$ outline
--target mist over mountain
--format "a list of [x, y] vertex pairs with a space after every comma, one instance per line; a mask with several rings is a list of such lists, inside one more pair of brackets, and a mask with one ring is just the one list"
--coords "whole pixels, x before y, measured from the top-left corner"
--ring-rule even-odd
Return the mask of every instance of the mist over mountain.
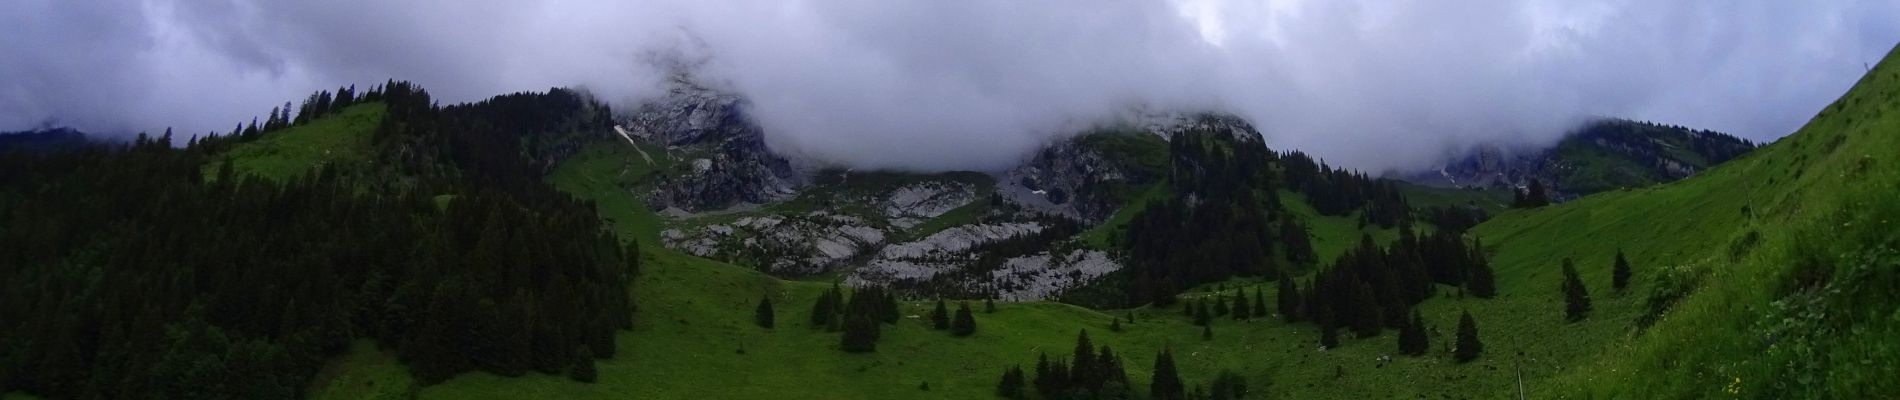
[[1274, 148], [1297, 148], [1341, 165], [1370, 170], [1423, 166], [1461, 148], [1496, 143], [1549, 144], [1589, 116], [1617, 116], [1712, 129], [1763, 142], [1788, 134], [1860, 75], [1900, 34], [1900, 4], [1878, 1], [1795, 3], [1518, 2], [1507, 4], [1467, 1], [1398, 4], [1369, 1], [1243, 3], [1193, 0], [1162, 2], [969, 2], [950, 4], [854, 1], [727, 4], [685, 1], [586, 2], [422, 1], [412, 2], [112, 1], [81, 4], [36, 0], [7, 0], [0, 54], [0, 130], [19, 130], [53, 121], [91, 132], [225, 132], [274, 105], [341, 82], [373, 83], [392, 77], [426, 84], [444, 103], [476, 100], [497, 93], [575, 85], [622, 106], [661, 93], [666, 73], [682, 66], [747, 98], [768, 142], [777, 152], [861, 168], [1000, 170], [1057, 137], [1139, 110], [1231, 112], [1251, 120]]

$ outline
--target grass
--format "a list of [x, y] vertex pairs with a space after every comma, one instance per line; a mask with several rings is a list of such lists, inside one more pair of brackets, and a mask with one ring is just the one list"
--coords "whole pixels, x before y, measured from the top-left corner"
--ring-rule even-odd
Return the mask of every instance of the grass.
[[323, 384], [312, 385], [305, 397], [318, 400], [340, 399], [403, 399], [412, 398], [420, 388], [409, 374], [407, 368], [392, 355], [378, 350], [372, 340], [365, 339], [354, 342], [346, 353], [329, 361], [313, 380]]
[[[386, 107], [383, 103], [373, 102], [353, 105], [336, 114], [318, 118], [305, 125], [299, 125], [264, 134], [256, 140], [238, 145], [215, 157], [232, 159], [235, 173], [258, 176], [282, 182], [296, 175], [327, 164], [333, 164], [346, 168], [368, 164], [371, 153], [371, 136], [385, 115]], [[207, 177], [215, 177], [220, 163], [212, 162], [205, 165], [204, 170]]]
[[[1003, 366], [1033, 364], [1037, 353], [1065, 356], [1081, 328], [1122, 355], [1137, 393], [1145, 393], [1153, 354], [1172, 347], [1188, 382], [1206, 382], [1221, 368], [1239, 371], [1262, 398], [1493, 398], [1515, 393], [1520, 371], [1532, 398], [1880, 397], [1900, 389], [1888, 373], [1900, 365], [1900, 351], [1891, 339], [1900, 329], [1891, 291], [1846, 291], [1868, 296], [1829, 334], [1784, 330], [1786, 342], [1762, 346], [1762, 339], [1789, 310], [1815, 310], [1785, 300], [1815, 297], [1828, 304], [1841, 294], [1789, 285], [1811, 258], [1842, 278], [1894, 283], [1892, 268], [1868, 270], [1864, 265], [1893, 265], [1893, 258], [1854, 263], [1845, 256], [1871, 240], [1894, 240], [1892, 219], [1900, 219], [1892, 194], [1900, 191], [1900, 175], [1891, 149], [1900, 148], [1900, 67], [1886, 61], [1835, 106], [1787, 139], [1675, 184], [1608, 192], [1540, 209], [1508, 211], [1471, 231], [1485, 241], [1498, 274], [1499, 297], [1492, 299], [1457, 298], [1448, 287], [1419, 307], [1432, 331], [1432, 351], [1423, 358], [1400, 357], [1380, 368], [1373, 359], [1396, 351], [1392, 332], [1367, 339], [1345, 339], [1342, 347], [1318, 352], [1314, 325], [1217, 319], [1209, 342], [1176, 309], [1092, 310], [1048, 302], [1005, 303], [996, 314], [977, 314], [978, 332], [973, 338], [952, 338], [908, 317], [887, 330], [876, 354], [848, 354], [837, 350], [838, 335], [808, 329], [804, 313], [826, 284], [778, 280], [741, 267], [663, 250], [653, 238], [662, 221], [640, 205], [624, 178], [645, 168], [626, 146], [591, 146], [549, 178], [561, 189], [593, 200], [622, 237], [642, 239], [648, 268], [635, 287], [636, 329], [621, 334], [618, 357], [600, 362], [600, 383], [584, 385], [556, 376], [501, 377], [475, 372], [420, 390], [422, 398], [827, 398], [832, 399], [987, 398]], [[1301, 202], [1287, 201], [1289, 209], [1310, 222], [1320, 254], [1335, 254], [1361, 235], [1351, 217], [1319, 217]], [[1666, 269], [1702, 278], [1651, 327], [1637, 329], [1648, 296]], [[1558, 264], [1574, 257], [1596, 309], [1583, 323], [1563, 323]], [[1474, 314], [1487, 350], [1475, 363], [1453, 364], [1444, 348], [1458, 313]], [[1621, 248], [1637, 270], [1634, 286], [1620, 294], [1609, 288], [1610, 256]], [[774, 299], [780, 328], [768, 331], [750, 324], [752, 306], [761, 295]], [[1108, 332], [1110, 319], [1131, 312], [1137, 318], [1123, 333]], [[922, 314], [926, 303], [906, 303], [904, 315]]]

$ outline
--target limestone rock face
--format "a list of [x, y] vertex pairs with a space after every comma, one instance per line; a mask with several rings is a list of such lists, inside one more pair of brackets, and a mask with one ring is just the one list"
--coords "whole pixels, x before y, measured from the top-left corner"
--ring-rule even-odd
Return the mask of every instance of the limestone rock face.
[[718, 210], [742, 204], [760, 204], [790, 198], [805, 181], [788, 160], [772, 152], [765, 143], [762, 129], [745, 115], [747, 102], [739, 96], [707, 88], [682, 77], [671, 80], [669, 93], [644, 103], [621, 120], [632, 137], [667, 148], [667, 157], [684, 158], [685, 169], [660, 175], [648, 197], [648, 206], [654, 209], [675, 209], [691, 212]]

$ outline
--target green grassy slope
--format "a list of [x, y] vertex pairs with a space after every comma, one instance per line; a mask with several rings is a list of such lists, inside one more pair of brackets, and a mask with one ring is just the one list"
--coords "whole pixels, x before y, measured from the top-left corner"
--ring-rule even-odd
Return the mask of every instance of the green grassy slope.
[[[1395, 352], [1392, 332], [1369, 339], [1346, 339], [1343, 347], [1318, 352], [1313, 325], [1217, 319], [1210, 342], [1175, 309], [1095, 311], [1046, 302], [1006, 304], [998, 314], [977, 314], [977, 336], [957, 340], [908, 317], [886, 331], [876, 354], [846, 354], [836, 349], [838, 335], [814, 331], [802, 320], [824, 283], [776, 280], [743, 267], [686, 256], [656, 246], [660, 219], [641, 207], [630, 187], [645, 165], [624, 143], [596, 144], [549, 177], [564, 190], [594, 200], [622, 236], [642, 239], [648, 265], [636, 288], [636, 330], [622, 334], [617, 358], [600, 362], [600, 384], [581, 384], [556, 376], [499, 377], [483, 373], [467, 374], [420, 391], [423, 398], [987, 398], [1003, 366], [1033, 363], [1037, 352], [1066, 355], [1079, 328], [1123, 355], [1137, 393], [1144, 393], [1154, 352], [1172, 346], [1189, 382], [1204, 382], [1222, 367], [1240, 371], [1263, 398], [1491, 398], [1514, 392], [1519, 371], [1532, 397], [1640, 398], [1779, 397], [1865, 397], [1894, 392], [1900, 325], [1892, 296], [1900, 287], [1892, 256], [1859, 257], [1863, 243], [1894, 240], [1893, 219], [1900, 219], [1900, 170], [1892, 150], [1900, 147], [1900, 67], [1886, 61], [1830, 110], [1788, 139], [1675, 184], [1605, 193], [1542, 209], [1510, 211], [1472, 230], [1493, 254], [1501, 293], [1493, 300], [1458, 298], [1447, 287], [1419, 308], [1433, 329], [1431, 354], [1378, 367], [1373, 358]], [[1595, 313], [1583, 323], [1563, 323], [1557, 265], [1564, 257], [1574, 257], [1595, 302]], [[1487, 352], [1472, 364], [1451, 363], [1445, 344], [1461, 310], [1476, 316]], [[1649, 329], [1636, 329], [1651, 293], [1670, 287], [1692, 288]], [[1635, 284], [1622, 294], [1609, 289], [1610, 256], [1623, 248], [1636, 266]], [[752, 306], [761, 295], [773, 297], [780, 327], [772, 332], [750, 325]], [[1108, 332], [1109, 319], [1128, 311], [1138, 316], [1125, 333]], [[1322, 237], [1357, 237], [1357, 232], [1317, 232], [1332, 224], [1315, 224], [1315, 247], [1330, 252]], [[905, 314], [923, 314], [924, 303], [906, 303]]]
[[[1537, 392], [1605, 397], [1707, 397], [1738, 394], [1745, 397], [1861, 397], [1900, 389], [1900, 346], [1890, 341], [1900, 330], [1900, 313], [1894, 313], [1893, 255], [1862, 257], [1869, 245], [1892, 244], [1900, 180], [1896, 150], [1900, 144], [1900, 61], [1891, 55], [1850, 91], [1791, 137], [1679, 183], [1656, 188], [1608, 193], [1545, 210], [1509, 213], [1474, 230], [1495, 248], [1501, 288], [1554, 287], [1557, 259], [1568, 256], [1585, 257], [1579, 271], [1599, 299], [1611, 299], [1613, 310], [1585, 324], [1587, 335], [1611, 337], [1607, 350], [1588, 358]], [[1701, 283], [1647, 331], [1632, 330], [1626, 320], [1638, 313], [1620, 310], [1655, 290], [1662, 275]], [[1638, 286], [1622, 299], [1608, 293], [1609, 251], [1624, 248], [1638, 267]], [[1529, 333], [1536, 337], [1568, 338], [1584, 333], [1563, 329]], [[1860, 284], [1874, 284], [1885, 293], [1848, 299]], [[1803, 322], [1810, 317], [1829, 320], [1824, 324]]]
[[[380, 102], [351, 105], [339, 113], [315, 119], [308, 124], [295, 126], [265, 134], [255, 140], [235, 146], [217, 157], [232, 159], [234, 172], [254, 175], [280, 181], [328, 163], [347, 168], [369, 162], [371, 137], [386, 112], [386, 106]], [[207, 176], [215, 176], [218, 163], [207, 163], [205, 170]]]

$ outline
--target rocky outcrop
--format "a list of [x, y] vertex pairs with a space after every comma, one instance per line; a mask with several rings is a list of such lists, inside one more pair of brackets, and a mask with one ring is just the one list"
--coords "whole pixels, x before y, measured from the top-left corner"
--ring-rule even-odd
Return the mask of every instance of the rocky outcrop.
[[1058, 256], [1046, 252], [1030, 256], [1012, 258], [1004, 263], [1003, 267], [990, 272], [989, 288], [998, 299], [1012, 301], [1026, 301], [1050, 298], [1068, 289], [1080, 286], [1109, 273], [1119, 270], [1123, 267], [1102, 251], [1077, 249]]
[[745, 115], [746, 101], [739, 96], [698, 85], [685, 76], [670, 80], [670, 90], [666, 95], [644, 103], [621, 121], [631, 136], [666, 147], [668, 155], [684, 167], [661, 174], [648, 197], [648, 206], [654, 209], [677, 209], [689, 212], [717, 210], [748, 203], [757, 204], [789, 198], [805, 180], [788, 160], [773, 153], [765, 144], [762, 129]]
[[939, 275], [967, 267], [981, 255], [974, 251], [978, 246], [1036, 233], [1042, 230], [1042, 226], [1032, 223], [1000, 223], [967, 225], [949, 228], [915, 241], [890, 245], [882, 249], [875, 258], [849, 275], [846, 282], [855, 286], [878, 284], [886, 285], [902, 281], [919, 282], [929, 280]]
[[[1046, 148], [1021, 165], [1005, 172], [999, 178], [999, 193], [1011, 201], [1036, 210], [1063, 215], [1093, 224], [1103, 222], [1128, 200], [1125, 196], [1163, 178], [1166, 159], [1146, 160], [1144, 150], [1165, 157], [1167, 141], [1184, 132], [1224, 132], [1243, 142], [1261, 143], [1264, 139], [1251, 124], [1238, 117], [1222, 114], [1171, 113], [1143, 115], [1119, 127], [1059, 141]], [[1150, 135], [1161, 140], [1146, 139], [1140, 135]]]
[[843, 262], [880, 248], [885, 244], [886, 232], [867, 223], [860, 218], [823, 211], [815, 211], [803, 215], [743, 217], [729, 223], [704, 225], [692, 228], [673, 228], [662, 231], [662, 240], [667, 247], [704, 257], [727, 260], [744, 260], [756, 264], [767, 272], [783, 276], [801, 276], [823, 273]]
[[894, 189], [885, 195], [878, 205], [890, 223], [900, 228], [910, 228], [923, 221], [940, 216], [950, 211], [968, 204], [976, 200], [975, 188], [966, 183], [951, 181], [924, 181], [905, 185]]

